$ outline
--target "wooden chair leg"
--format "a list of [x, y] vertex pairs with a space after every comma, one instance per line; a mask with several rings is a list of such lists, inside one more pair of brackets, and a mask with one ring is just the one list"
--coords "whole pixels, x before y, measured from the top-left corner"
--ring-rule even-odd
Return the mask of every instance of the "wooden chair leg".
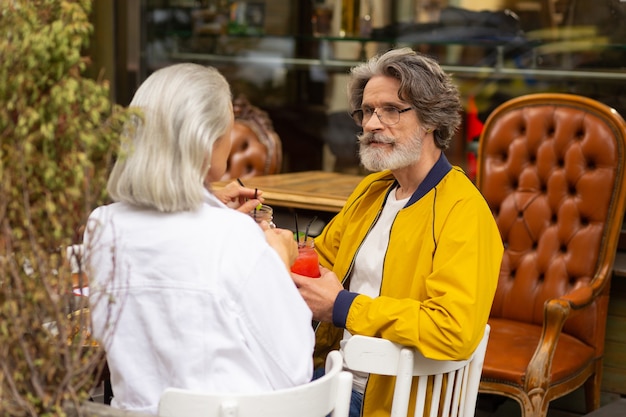
[[585, 398], [586, 412], [589, 413], [594, 410], [598, 409], [600, 407], [600, 403], [602, 375], [602, 361], [596, 361], [595, 372], [584, 384]]

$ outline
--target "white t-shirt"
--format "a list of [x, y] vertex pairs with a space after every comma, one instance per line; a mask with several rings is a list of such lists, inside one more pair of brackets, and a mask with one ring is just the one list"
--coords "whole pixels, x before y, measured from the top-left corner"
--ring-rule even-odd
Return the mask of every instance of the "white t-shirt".
[[[93, 333], [105, 346], [114, 396], [112, 406], [156, 415], [160, 395], [167, 386], [201, 391], [250, 393], [275, 390], [307, 383], [312, 377], [314, 337], [311, 312], [297, 290], [283, 262], [268, 244], [260, 227], [248, 216], [228, 208], [207, 192], [206, 202], [194, 212], [164, 213], [119, 203], [97, 208], [90, 217], [85, 240], [85, 258], [89, 268]], [[93, 222], [100, 223], [101, 229], [92, 230]]]
[[[380, 286], [382, 281], [383, 263], [388, 244], [391, 227], [397, 214], [408, 202], [409, 197], [401, 200], [396, 200], [394, 188], [389, 194], [380, 216], [378, 220], [364, 240], [357, 253], [350, 281], [349, 291], [366, 295], [372, 297], [380, 296]], [[368, 373], [352, 371], [353, 375], [353, 388], [364, 394]], [[342, 345], [351, 335], [348, 331], [344, 330]]]

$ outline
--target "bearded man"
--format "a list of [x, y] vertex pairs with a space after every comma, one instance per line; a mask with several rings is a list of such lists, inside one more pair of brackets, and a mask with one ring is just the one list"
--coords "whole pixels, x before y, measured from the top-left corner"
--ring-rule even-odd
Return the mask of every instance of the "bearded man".
[[[444, 155], [460, 123], [461, 104], [458, 89], [437, 62], [408, 48], [402, 48], [384, 53], [352, 68], [348, 91], [353, 120], [364, 130], [358, 137], [360, 159], [365, 168], [373, 172], [358, 185], [342, 209], [314, 241], [322, 267], [322, 278], [314, 279], [292, 274], [295, 283], [320, 324], [316, 331], [316, 375], [323, 371], [323, 361], [330, 350], [339, 348], [340, 342], [356, 334], [384, 338], [419, 350], [425, 357], [442, 360], [460, 360], [469, 358], [482, 338], [497, 284], [503, 250], [501, 237], [489, 207], [481, 194], [460, 167], [452, 167]], [[350, 417], [389, 416], [394, 384], [391, 377], [355, 373]]]

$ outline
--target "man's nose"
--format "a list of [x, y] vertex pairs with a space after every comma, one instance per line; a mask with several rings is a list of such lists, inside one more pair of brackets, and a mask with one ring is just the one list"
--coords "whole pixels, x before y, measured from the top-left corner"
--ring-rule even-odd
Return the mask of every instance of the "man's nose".
[[380, 120], [379, 115], [375, 112], [374, 112], [367, 122], [363, 125], [363, 129], [366, 131], [373, 131], [380, 130], [384, 129], [384, 126]]

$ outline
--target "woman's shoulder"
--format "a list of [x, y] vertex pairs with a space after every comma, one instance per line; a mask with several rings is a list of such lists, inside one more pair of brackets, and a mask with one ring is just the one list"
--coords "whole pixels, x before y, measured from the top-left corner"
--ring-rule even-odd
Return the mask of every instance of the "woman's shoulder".
[[102, 205], [97, 207], [91, 212], [90, 217], [94, 217], [107, 215], [111, 215], [116, 213], [131, 212], [135, 212], [156, 211], [153, 209], [148, 209], [122, 202], [110, 202], [112, 203]]
[[108, 204], [99, 206], [92, 210], [92, 211], [88, 217], [88, 225], [101, 224], [111, 220], [115, 215], [116, 212], [120, 211], [122, 203], [112, 203]]
[[203, 205], [201, 211], [202, 216], [222, 222], [229, 227], [232, 228], [248, 229], [254, 226], [258, 227], [252, 218], [248, 215], [237, 210], [226, 207], [217, 207], [209, 205]]

